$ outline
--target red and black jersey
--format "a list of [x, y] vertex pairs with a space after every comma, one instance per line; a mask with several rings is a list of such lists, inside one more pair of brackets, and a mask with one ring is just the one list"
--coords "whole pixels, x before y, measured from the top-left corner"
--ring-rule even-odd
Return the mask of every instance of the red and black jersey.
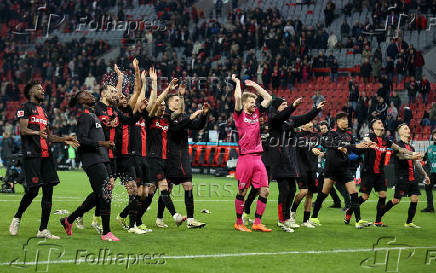
[[[397, 174], [400, 176], [408, 177], [409, 179], [407, 180], [411, 181], [415, 181], [415, 169], [414, 162], [413, 160], [399, 159], [398, 159], [396, 164], [397, 170]], [[409, 144], [402, 141], [400, 141], [396, 143], [399, 147], [408, 149], [410, 151], [415, 152], [415, 151], [414, 147]]]
[[[101, 102], [97, 102], [95, 106], [95, 113], [99, 119], [103, 128], [104, 133], [105, 137], [105, 141], [111, 141], [115, 143], [116, 129], [116, 127], [109, 127], [108, 125], [111, 120], [114, 120], [118, 118], [117, 114], [117, 110], [116, 112], [113, 107], [105, 105], [105, 104]], [[114, 158], [114, 151], [111, 149], [109, 149], [109, 157], [110, 159]]]
[[141, 117], [135, 124], [131, 126], [132, 140], [132, 154], [140, 156], [145, 157], [147, 153], [146, 147], [147, 147], [146, 143], [147, 143], [146, 123], [147, 117]]
[[167, 159], [167, 149], [168, 133], [170, 117], [169, 114], [164, 114], [163, 116], [159, 117], [146, 118], [147, 142], [146, 146], [147, 148], [147, 156], [149, 157], [163, 159]]
[[391, 148], [393, 143], [388, 138], [384, 136], [378, 138], [374, 133], [370, 133], [368, 137], [369, 137], [371, 141], [377, 143], [376, 148], [365, 149], [364, 156], [363, 173], [368, 174], [382, 174], [384, 171], [385, 162], [387, 153], [389, 152], [389, 148]]
[[[30, 102], [26, 102], [18, 109], [16, 115], [17, 119], [28, 119], [28, 128], [35, 131], [46, 131], [49, 124], [47, 113], [43, 107], [37, 104]], [[50, 145], [49, 140], [38, 135], [21, 135], [21, 140], [22, 150], [23, 156], [28, 157], [50, 157]]]

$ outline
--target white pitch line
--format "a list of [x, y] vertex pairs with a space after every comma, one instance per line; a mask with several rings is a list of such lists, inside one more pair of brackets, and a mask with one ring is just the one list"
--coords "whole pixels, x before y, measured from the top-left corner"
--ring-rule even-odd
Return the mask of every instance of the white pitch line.
[[[327, 254], [350, 253], [369, 252], [385, 250], [404, 250], [427, 249], [436, 248], [436, 246], [419, 246], [415, 247], [403, 247], [381, 248], [372, 248], [350, 249], [317, 250], [299, 251], [290, 251], [272, 252], [232, 253], [210, 254], [191, 255], [177, 256], [164, 256], [158, 257], [161, 259], [193, 259], [216, 258], [238, 257], [255, 256], [287, 255], [298, 254], [296, 255], [313, 254]], [[65, 264], [80, 263], [84, 263], [87, 261], [84, 259], [79, 259], [75, 260], [69, 259], [71, 260], [47, 261], [40, 261], [36, 264]], [[117, 261], [132, 260], [137, 261], [136, 256], [131, 258], [125, 258], [117, 259]], [[10, 262], [1, 262], [0, 266], [10, 265]], [[25, 265], [35, 265], [37, 262], [29, 262]], [[110, 262], [110, 259], [105, 259], [104, 262]]]

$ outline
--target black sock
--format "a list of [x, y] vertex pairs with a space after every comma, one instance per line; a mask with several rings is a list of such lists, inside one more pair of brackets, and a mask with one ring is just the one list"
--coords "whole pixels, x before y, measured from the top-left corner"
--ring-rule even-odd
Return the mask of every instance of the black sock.
[[354, 193], [350, 195], [351, 201], [351, 207], [355, 216], [356, 222], [356, 223], [360, 221], [361, 220], [360, 211], [360, 206], [359, 202], [358, 193]]
[[359, 199], [359, 205], [360, 205], [366, 201], [362, 196], [359, 196], [358, 201]]
[[412, 223], [414, 217], [416, 213], [417, 202], [410, 202], [410, 206], [409, 206], [407, 222], [405, 223], [409, 224]]
[[394, 205], [392, 201], [393, 200], [389, 200], [386, 204], [384, 208], [381, 213], [380, 217], [383, 217]]
[[[97, 217], [101, 217], [100, 209], [100, 205], [98, 201], [95, 206], [94, 216]], [[83, 217], [83, 215], [79, 216], [82, 217]]]
[[309, 220], [310, 216], [310, 211], [304, 211], [303, 223], [307, 222]]
[[186, 190], [185, 193], [185, 203], [187, 214], [187, 218], [193, 218], [194, 216], [194, 203], [192, 190]]
[[110, 214], [106, 215], [108, 214], [101, 214], [103, 230], [103, 235], [105, 235], [110, 232], [111, 232], [110, 225]]
[[137, 218], [137, 226], [140, 226], [142, 223], [142, 218], [143, 216], [146, 212], [148, 208], [151, 204], [153, 199], [154, 194], [149, 194], [145, 199], [140, 201], [141, 205], [138, 204], [139, 210]]
[[20, 202], [19, 208], [14, 216], [14, 218], [21, 218], [22, 216], [22, 215], [30, 205], [35, 197], [38, 195], [38, 187], [35, 187], [28, 189], [23, 196]]
[[130, 200], [131, 196], [129, 196], [129, 203], [127, 204], [119, 215], [122, 218], [126, 218], [129, 214], [130, 204]]
[[43, 194], [41, 202], [41, 210], [42, 208], [41, 216], [40, 231], [47, 229], [48, 224], [50, 216], [52, 205], [53, 186], [44, 186], [43, 189]]
[[165, 206], [165, 204], [163, 200], [161, 194], [158, 199], [158, 207], [157, 218], [158, 218], [162, 219], [163, 217]]
[[70, 214], [67, 218], [68, 223], [73, 223], [75, 219], [79, 217], [93, 208], [96, 207], [97, 197], [95, 193], [92, 193], [87, 196], [87, 197], [82, 203], [79, 207], [77, 207], [75, 211]]
[[292, 205], [291, 210], [292, 212], [296, 212], [297, 209], [301, 202], [301, 200], [297, 202], [297, 201], [294, 200], [293, 204]]
[[318, 214], [323, 202], [327, 196], [327, 195], [322, 192], [320, 192], [317, 197], [313, 211], [312, 216], [312, 218], [318, 218]]
[[244, 202], [244, 212], [248, 214], [250, 214], [251, 208], [251, 206], [255, 199], [257, 194], [257, 192], [259, 191], [252, 187], [248, 195], [246, 200]]
[[427, 199], [427, 208], [434, 208], [433, 203], [433, 194], [432, 189], [434, 185], [435, 184], [427, 184], [426, 183], [425, 188]]
[[136, 223], [136, 219], [138, 211], [138, 200], [137, 195], [131, 195], [133, 196], [129, 196], [129, 228], [133, 228], [134, 227]]
[[143, 214], [142, 212], [144, 199], [143, 201], [140, 197], [141, 196], [137, 196], [137, 201], [138, 199], [137, 203], [138, 209], [136, 220], [136, 226], [140, 226], [142, 223], [142, 218]]
[[162, 199], [165, 205], [165, 206], [168, 210], [173, 217], [176, 212], [174, 205], [169, 194], [169, 191], [167, 190], [162, 190], [161, 193]]
[[376, 223], [381, 222], [382, 211], [384, 210], [386, 202], [386, 197], [379, 197], [378, 204], [377, 202], [377, 206]]
[[[330, 195], [332, 198], [334, 202], [334, 205], [339, 205], [339, 206], [341, 205], [341, 201], [337, 193], [335, 187], [334, 189], [333, 185], [330, 191]], [[323, 188], [321, 188], [320, 193], [322, 189]]]

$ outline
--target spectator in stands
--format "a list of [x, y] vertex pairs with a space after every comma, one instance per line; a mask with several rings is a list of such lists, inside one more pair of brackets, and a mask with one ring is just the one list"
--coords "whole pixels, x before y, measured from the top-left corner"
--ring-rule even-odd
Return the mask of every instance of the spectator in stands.
[[336, 59], [333, 59], [333, 61], [330, 65], [331, 73], [331, 82], [335, 82], [338, 83], [338, 68], [339, 66]]
[[359, 91], [357, 82], [354, 81], [352, 77], [349, 82], [349, 90], [348, 99], [354, 111], [356, 110], [358, 99], [359, 101]]
[[312, 96], [313, 103], [313, 107], [315, 107], [321, 102], [325, 101], [325, 97], [321, 95], [321, 91], [319, 89], [313, 97]]
[[404, 62], [402, 58], [399, 58], [397, 61], [396, 67], [397, 77], [397, 83], [401, 83], [403, 80], [403, 75], [405, 75], [406, 69], [405, 63]]
[[341, 39], [343, 39], [347, 37], [349, 37], [351, 29], [350, 30], [350, 25], [348, 23], [347, 19], [344, 19], [344, 20], [341, 26]]
[[422, 78], [422, 74], [423, 68], [425, 64], [425, 61], [421, 51], [417, 51], [415, 59], [416, 73], [417, 80]]
[[393, 77], [395, 68], [395, 66], [394, 62], [390, 56], [387, 56], [386, 59], [386, 64], [385, 71], [388, 77], [388, 78], [391, 82], [393, 81]]
[[421, 126], [429, 126], [431, 125], [429, 112], [428, 111], [426, 108], [423, 113], [423, 116], [420, 123]]
[[330, 25], [333, 21], [335, 17], [335, 13], [336, 5], [330, 0], [328, 0], [326, 7], [324, 10], [325, 20], [325, 26], [327, 27], [331, 26]]
[[419, 86], [420, 87], [420, 91], [419, 91], [422, 97], [423, 102], [427, 107], [429, 96], [429, 95], [431, 92], [431, 87], [430, 83], [425, 75], [422, 78], [422, 80]]
[[399, 96], [398, 97], [398, 93], [394, 90], [391, 97], [390, 98], [390, 102], [393, 102], [395, 107], [398, 109], [400, 109], [401, 105], [401, 100]]
[[95, 86], [97, 83], [95, 77], [91, 74], [93, 73], [89, 73], [87, 78], [85, 79], [85, 83], [84, 83], [88, 90], [93, 90]]
[[372, 70], [373, 82], [376, 83], [376, 81], [380, 78], [380, 74], [382, 67], [382, 65], [379, 59], [378, 58], [374, 58], [372, 65], [371, 64]]
[[369, 83], [369, 81], [372, 69], [371, 64], [370, 64], [368, 59], [364, 59], [363, 65], [362, 63], [360, 70], [362, 78], [363, 76], [364, 82], [365, 83]]
[[388, 114], [386, 120], [386, 131], [391, 133], [390, 134], [392, 135], [396, 128], [395, 123], [396, 125], [395, 120], [391, 114]]
[[392, 40], [388, 47], [387, 48], [386, 52], [387, 56], [389, 56], [392, 60], [396, 60], [398, 55], [399, 51], [394, 39], [392, 39]]
[[334, 32], [331, 32], [327, 43], [328, 43], [328, 47], [329, 49], [333, 49], [337, 47], [336, 46], [338, 42], [337, 38]]
[[379, 82], [380, 82], [382, 86], [381, 87], [377, 92], [377, 95], [383, 97], [386, 102], [389, 100], [389, 97], [394, 88], [393, 89], [393, 85], [392, 81], [389, 80], [387, 75], [385, 74], [387, 73], [383, 73], [383, 74], [381, 77]]
[[410, 77], [410, 82], [408, 83], [407, 90], [408, 95], [409, 99], [409, 105], [411, 104], [415, 104], [416, 100], [416, 96], [418, 89], [418, 85], [413, 76]]
[[388, 106], [385, 101], [383, 97], [379, 96], [377, 97], [376, 114], [377, 118], [379, 118], [384, 122], [385, 122], [387, 113]]
[[396, 120], [398, 116], [398, 111], [397, 107], [395, 107], [394, 101], [392, 101], [390, 102], [390, 106], [387, 110], [387, 115], [390, 115], [394, 121], [395, 120]]

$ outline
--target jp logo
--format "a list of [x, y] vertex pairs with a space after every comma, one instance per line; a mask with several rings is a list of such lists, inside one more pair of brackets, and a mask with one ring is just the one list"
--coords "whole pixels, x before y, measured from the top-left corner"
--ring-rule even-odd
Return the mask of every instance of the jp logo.
[[27, 241], [23, 246], [24, 257], [18, 257], [11, 261], [9, 265], [16, 268], [29, 268], [34, 267], [36, 272], [48, 272], [50, 262], [51, 263], [55, 263], [61, 259], [64, 255], [65, 251], [63, 246], [47, 242], [47, 239], [43, 238], [31, 237]]
[[415, 248], [411, 246], [404, 244], [396, 244], [396, 237], [380, 237], [377, 241], [373, 246], [373, 257], [369, 257], [361, 261], [360, 265], [366, 268], [385, 267], [385, 272], [399, 272], [399, 268], [400, 260], [406, 260], [411, 258], [415, 253]]

